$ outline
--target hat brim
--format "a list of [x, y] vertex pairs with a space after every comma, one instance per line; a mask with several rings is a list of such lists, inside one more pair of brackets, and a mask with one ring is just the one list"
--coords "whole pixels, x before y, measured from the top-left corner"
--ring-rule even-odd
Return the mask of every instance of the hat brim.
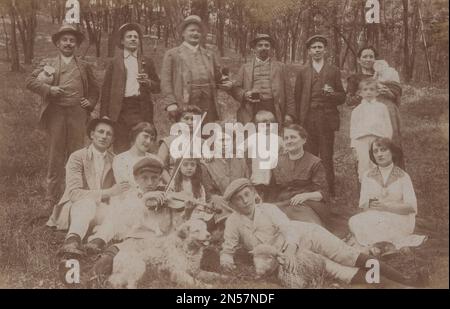
[[205, 33], [205, 27], [203, 23], [195, 20], [187, 20], [189, 21], [184, 21], [180, 24], [179, 28], [179, 32], [182, 33], [184, 33], [183, 32], [187, 26], [191, 24], [195, 24], [199, 26], [202, 33]]
[[103, 118], [94, 118], [96, 119], [92, 119], [88, 124], [86, 129], [86, 133], [89, 139], [90, 137], [91, 139], [90, 134], [93, 130], [94, 131], [98, 124], [102, 123], [112, 126], [114, 133], [116, 128], [116, 123], [113, 121], [109, 119]]
[[256, 38], [250, 41], [250, 47], [253, 48], [256, 46], [257, 42], [262, 41], [260, 40], [265, 40], [270, 42], [272, 48], [275, 47], [275, 41], [270, 37], [262, 37], [260, 38]]
[[67, 34], [68, 33], [72, 34], [76, 37], [78, 46], [79, 45], [81, 45], [85, 38], [83, 33], [79, 31], [69, 29], [61, 31], [60, 31], [52, 35], [51, 39], [54, 45], [56, 46], [59, 39], [63, 34]]
[[121, 42], [125, 33], [125, 32], [129, 31], [133, 31], [133, 30], [137, 32], [140, 40], [142, 40], [143, 36], [143, 31], [140, 25], [139, 25], [135, 23], [129, 23], [120, 27], [118, 31], [118, 36], [117, 45], [118, 47], [123, 49], [123, 45]]
[[311, 45], [317, 42], [322, 42], [326, 47], [328, 44], [328, 39], [327, 39], [324, 37], [316, 37], [309, 39], [306, 43], [306, 48], [310, 48]]

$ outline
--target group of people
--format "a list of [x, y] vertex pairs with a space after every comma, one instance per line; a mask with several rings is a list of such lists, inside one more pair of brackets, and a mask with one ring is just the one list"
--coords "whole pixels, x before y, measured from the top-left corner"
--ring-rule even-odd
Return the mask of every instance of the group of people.
[[[413, 235], [417, 204], [411, 180], [404, 170], [398, 107], [402, 91], [399, 82], [391, 68], [376, 70], [376, 51], [371, 47], [362, 48], [357, 57], [363, 71], [348, 78], [347, 92], [343, 87], [339, 69], [325, 61], [328, 40], [323, 35], [314, 35], [304, 43], [312, 60], [298, 70], [294, 87], [291, 86], [286, 66], [271, 56], [276, 44], [268, 34], [259, 34], [250, 42], [256, 56], [232, 78], [219, 65], [214, 53], [201, 45], [206, 31], [199, 16], [188, 16], [179, 27], [184, 43], [166, 52], [159, 76], [152, 59], [144, 56], [142, 45], [143, 34], [139, 24], [127, 23], [118, 30], [118, 46], [121, 50], [107, 65], [101, 88], [90, 65], [73, 54], [83, 40], [83, 34], [73, 25], [64, 25], [51, 37], [60, 54], [33, 72], [27, 82], [27, 88], [43, 96], [39, 121], [48, 130], [50, 143], [45, 206], [53, 211], [46, 225], [69, 232], [58, 254], [66, 257], [102, 254], [94, 267], [96, 273], [110, 273], [114, 257], [119, 250], [130, 249], [133, 239], [142, 239], [150, 235], [167, 235], [184, 221], [194, 218], [205, 220], [209, 230], [221, 232], [220, 264], [226, 271], [235, 268], [233, 255], [239, 246], [249, 250], [264, 242], [281, 249], [289, 263], [298, 251], [305, 247], [325, 257], [327, 272], [345, 282], [365, 282], [366, 261], [372, 257], [374, 244], [388, 241], [398, 249], [407, 246], [417, 246], [423, 242], [423, 236]], [[277, 123], [282, 130], [278, 151], [278, 162], [269, 169], [258, 169], [257, 159], [233, 158], [174, 158], [170, 150], [176, 136], [159, 137], [154, 124], [152, 93], [162, 92], [162, 100], [170, 122], [186, 124], [192, 133], [196, 131], [193, 117], [202, 115], [205, 123], [221, 121], [217, 89], [224, 90], [241, 104], [236, 116], [239, 123]], [[330, 213], [330, 200], [335, 196], [333, 156], [335, 131], [339, 129], [339, 105], [346, 103], [353, 107], [350, 137], [356, 153], [361, 190], [359, 207], [362, 211], [348, 220], [351, 237], [347, 244], [326, 229]], [[417, 277], [407, 277], [382, 263], [381, 274], [403, 284], [418, 285]], [[101, 117], [89, 120], [89, 116], [98, 103]], [[221, 137], [224, 147], [235, 138], [224, 133]], [[62, 198], [58, 198], [65, 166], [65, 187]], [[85, 133], [91, 141], [85, 147]]]

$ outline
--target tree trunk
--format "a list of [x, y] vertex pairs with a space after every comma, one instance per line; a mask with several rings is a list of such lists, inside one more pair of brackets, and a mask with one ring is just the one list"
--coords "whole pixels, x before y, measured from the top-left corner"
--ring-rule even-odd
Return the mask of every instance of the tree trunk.
[[[409, 9], [409, 0], [402, 0], [403, 10], [403, 32], [404, 36], [403, 41], [403, 68], [405, 78], [410, 76], [410, 66], [409, 35], [409, 25], [408, 21]], [[406, 81], [409, 82], [408, 78]]]
[[16, 72], [20, 71], [19, 54], [16, 31], [16, 14], [15, 9], [11, 0], [9, 0], [9, 12], [11, 24], [11, 71]]

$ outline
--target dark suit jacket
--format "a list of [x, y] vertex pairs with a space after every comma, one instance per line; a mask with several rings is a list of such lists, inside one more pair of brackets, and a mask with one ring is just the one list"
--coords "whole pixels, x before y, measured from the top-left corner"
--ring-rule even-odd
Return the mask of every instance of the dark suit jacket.
[[[330, 129], [334, 131], [338, 131], [340, 123], [339, 112], [337, 106], [345, 102], [346, 95], [342, 83], [339, 68], [329, 64], [325, 63], [322, 69], [322, 73], [324, 74], [324, 82], [332, 87], [335, 91], [333, 95], [329, 96], [328, 100], [329, 106], [324, 109], [325, 117]], [[310, 109], [311, 99], [311, 91], [313, 72], [313, 68], [311, 63], [308, 63], [301, 67], [297, 75], [294, 92], [295, 101], [297, 110], [296, 113], [297, 121], [304, 127]]]
[[[275, 116], [279, 124], [283, 124], [285, 115], [290, 115], [295, 118], [295, 106], [292, 93], [292, 88], [287, 70], [284, 64], [278, 61], [271, 60], [271, 71], [270, 75], [276, 115]], [[244, 97], [245, 92], [252, 90], [253, 84], [253, 74], [255, 59], [252, 61], [242, 65], [235, 79], [233, 88], [231, 93], [234, 98], [241, 103], [241, 105], [237, 113], [238, 122], [246, 123], [253, 121], [254, 114], [253, 109], [253, 105], [245, 102]]]
[[[122, 107], [122, 102], [124, 97], [126, 82], [126, 70], [124, 62], [124, 51], [120, 50], [115, 57], [110, 60], [107, 66], [103, 82], [100, 100], [100, 117], [106, 116], [116, 122]], [[153, 60], [138, 53], [138, 60], [139, 72], [145, 71], [151, 81], [151, 86], [141, 86], [140, 89], [141, 95], [148, 104], [152, 104], [151, 93], [160, 93], [160, 80], [157, 74]], [[143, 65], [143, 60], [145, 61], [145, 65]]]
[[[51, 86], [57, 86], [59, 83], [59, 79], [61, 60], [59, 54], [58, 56], [45, 60], [40, 64], [39, 68], [35, 69], [27, 79], [26, 82], [26, 87], [30, 90], [42, 96], [42, 103], [39, 112], [39, 124], [44, 127], [46, 127], [46, 110], [50, 103], [49, 94]], [[81, 59], [74, 57], [80, 72], [83, 88], [83, 97], [87, 98], [93, 105], [88, 112], [89, 112], [94, 108], [99, 96], [99, 86], [96, 78], [89, 63]], [[55, 72], [52, 84], [47, 84], [37, 79], [38, 75], [43, 71], [45, 65], [52, 66], [55, 70]]]

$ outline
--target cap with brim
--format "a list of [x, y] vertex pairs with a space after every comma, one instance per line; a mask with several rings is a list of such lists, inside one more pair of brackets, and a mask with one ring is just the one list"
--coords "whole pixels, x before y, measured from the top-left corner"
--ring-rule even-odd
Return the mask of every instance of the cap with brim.
[[317, 42], [321, 42], [326, 46], [328, 45], [328, 41], [326, 37], [322, 35], [314, 35], [307, 39], [305, 44], [307, 49], [308, 48], [314, 43]]
[[274, 45], [275, 47], [275, 42], [271, 36], [267, 34], [257, 34], [255, 38], [254, 39], [250, 41], [250, 47], [253, 48], [254, 48], [259, 41], [264, 40], [269, 41], [273, 47]]
[[116, 123], [107, 117], [103, 117], [101, 118], [97, 118], [93, 119], [88, 123], [86, 132], [88, 137], [90, 138], [90, 134], [93, 130], [94, 131], [98, 124], [103, 123], [109, 125], [113, 128], [113, 130], [114, 132]]
[[230, 202], [233, 196], [244, 188], [252, 186], [252, 184], [249, 179], [245, 178], [240, 178], [231, 182], [225, 190], [223, 197], [225, 201]]
[[133, 167], [133, 175], [136, 176], [146, 171], [147, 171], [160, 174], [162, 172], [164, 165], [162, 161], [157, 156], [153, 155], [148, 155], [137, 161]]
[[119, 38], [117, 43], [120, 48], [123, 48], [123, 46], [121, 42], [125, 33], [128, 31], [133, 31], [133, 30], [137, 32], [140, 39], [142, 39], [143, 35], [142, 29], [140, 25], [136, 23], [125, 23], [127, 24], [123, 24], [118, 30], [118, 38]]
[[59, 39], [63, 34], [67, 34], [68, 33], [72, 34], [76, 37], [78, 45], [81, 45], [84, 39], [84, 37], [83, 33], [79, 30], [77, 26], [70, 24], [63, 24], [58, 31], [51, 36], [51, 39], [54, 45], [56, 45]]
[[200, 17], [196, 15], [191, 15], [187, 17], [186, 17], [180, 25], [179, 28], [180, 33], [182, 33], [188, 25], [193, 24], [197, 24], [200, 28], [203, 33], [204, 31], [204, 25]]

